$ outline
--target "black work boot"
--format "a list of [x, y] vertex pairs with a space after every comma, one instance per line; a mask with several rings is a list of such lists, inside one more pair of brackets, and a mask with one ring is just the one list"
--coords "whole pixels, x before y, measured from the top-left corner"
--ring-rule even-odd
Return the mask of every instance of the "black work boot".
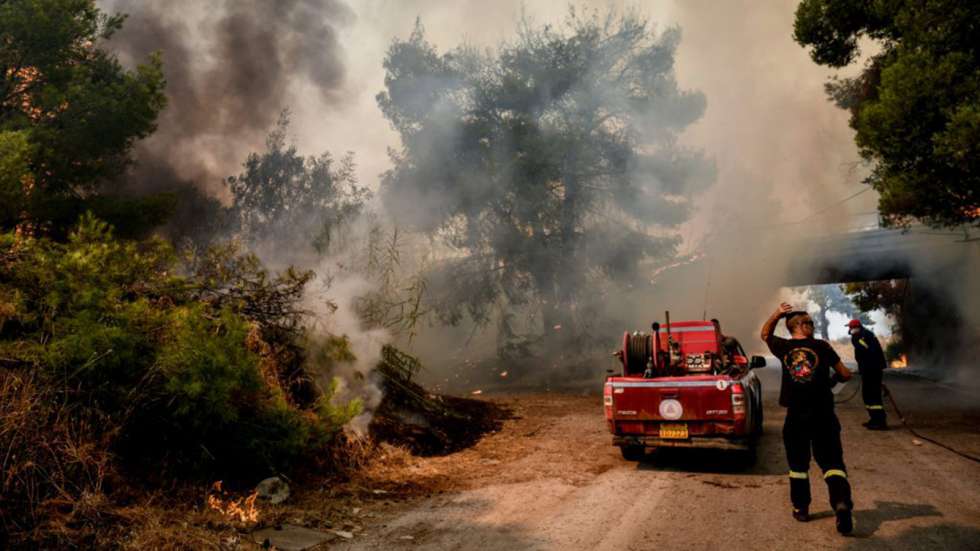
[[846, 535], [851, 533], [853, 529], [853, 522], [851, 509], [846, 503], [840, 503], [835, 506], [836, 526], [837, 531], [842, 535]]
[[792, 515], [794, 519], [800, 522], [807, 522], [809, 519], [808, 509], [806, 507], [798, 508], [794, 507], [792, 511]]
[[870, 430], [888, 430], [885, 411], [878, 411], [872, 412], [871, 418], [865, 426]]

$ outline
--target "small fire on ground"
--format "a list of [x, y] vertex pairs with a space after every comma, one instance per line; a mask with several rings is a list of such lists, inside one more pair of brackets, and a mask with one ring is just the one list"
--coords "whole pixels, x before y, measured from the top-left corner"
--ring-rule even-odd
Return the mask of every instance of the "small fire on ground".
[[212, 493], [207, 498], [207, 503], [209, 508], [218, 512], [224, 516], [228, 521], [237, 521], [243, 523], [256, 523], [259, 518], [259, 511], [255, 504], [258, 494], [256, 491], [246, 497], [235, 499], [226, 496], [226, 492], [222, 488], [222, 481], [217, 481], [212, 486]]
[[898, 358], [890, 362], [890, 367], [892, 368], [899, 369], [908, 367], [907, 357], [905, 354], [901, 354]]

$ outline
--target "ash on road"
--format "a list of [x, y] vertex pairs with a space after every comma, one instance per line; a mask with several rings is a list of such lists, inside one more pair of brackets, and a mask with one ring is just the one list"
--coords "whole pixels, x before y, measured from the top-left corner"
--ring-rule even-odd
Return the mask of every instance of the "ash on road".
[[[492, 399], [513, 408], [516, 417], [472, 448], [441, 458], [414, 458], [391, 471], [396, 477], [424, 481], [421, 496], [372, 510], [355, 538], [339, 543], [339, 549], [615, 549], [980, 549], [980, 466], [918, 439], [899, 427], [887, 432], [868, 432], [859, 424], [867, 418], [859, 397], [838, 406], [847, 463], [855, 497], [855, 535], [845, 538], [836, 534], [822, 479], [815, 465], [811, 469], [814, 499], [811, 522], [801, 525], [790, 517], [787, 472], [780, 435], [784, 411], [775, 404], [778, 370], [761, 369], [766, 393], [765, 428], [756, 462], [748, 467], [727, 453], [691, 450], [660, 450], [639, 463], [625, 462], [611, 443], [602, 418], [601, 396], [541, 395], [503, 396]], [[980, 456], [980, 402], [972, 395], [921, 379], [886, 375], [902, 409], [922, 432]]]

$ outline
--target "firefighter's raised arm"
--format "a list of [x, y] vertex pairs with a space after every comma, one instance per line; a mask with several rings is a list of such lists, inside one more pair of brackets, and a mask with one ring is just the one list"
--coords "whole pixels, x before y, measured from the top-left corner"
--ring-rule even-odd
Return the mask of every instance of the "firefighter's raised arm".
[[761, 331], [761, 338], [764, 342], [768, 342], [773, 335], [777, 321], [793, 310], [793, 307], [787, 303], [783, 302], [779, 306], [771, 315], [764, 324]]

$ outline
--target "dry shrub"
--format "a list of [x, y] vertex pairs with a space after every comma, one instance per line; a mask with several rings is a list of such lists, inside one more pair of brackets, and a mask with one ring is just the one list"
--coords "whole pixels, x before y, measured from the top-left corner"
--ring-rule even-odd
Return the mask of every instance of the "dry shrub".
[[11, 547], [44, 541], [53, 545], [70, 540], [75, 542], [82, 541], [107, 521], [108, 509], [102, 489], [113, 465], [108, 442], [114, 434], [106, 420], [80, 415], [56, 397], [54, 393], [28, 374], [0, 371], [0, 525], [0, 547], [4, 542]]
[[346, 476], [370, 463], [375, 457], [377, 443], [369, 436], [359, 434], [349, 430], [339, 432], [335, 439], [334, 444], [329, 450], [327, 461], [330, 468], [339, 475]]

